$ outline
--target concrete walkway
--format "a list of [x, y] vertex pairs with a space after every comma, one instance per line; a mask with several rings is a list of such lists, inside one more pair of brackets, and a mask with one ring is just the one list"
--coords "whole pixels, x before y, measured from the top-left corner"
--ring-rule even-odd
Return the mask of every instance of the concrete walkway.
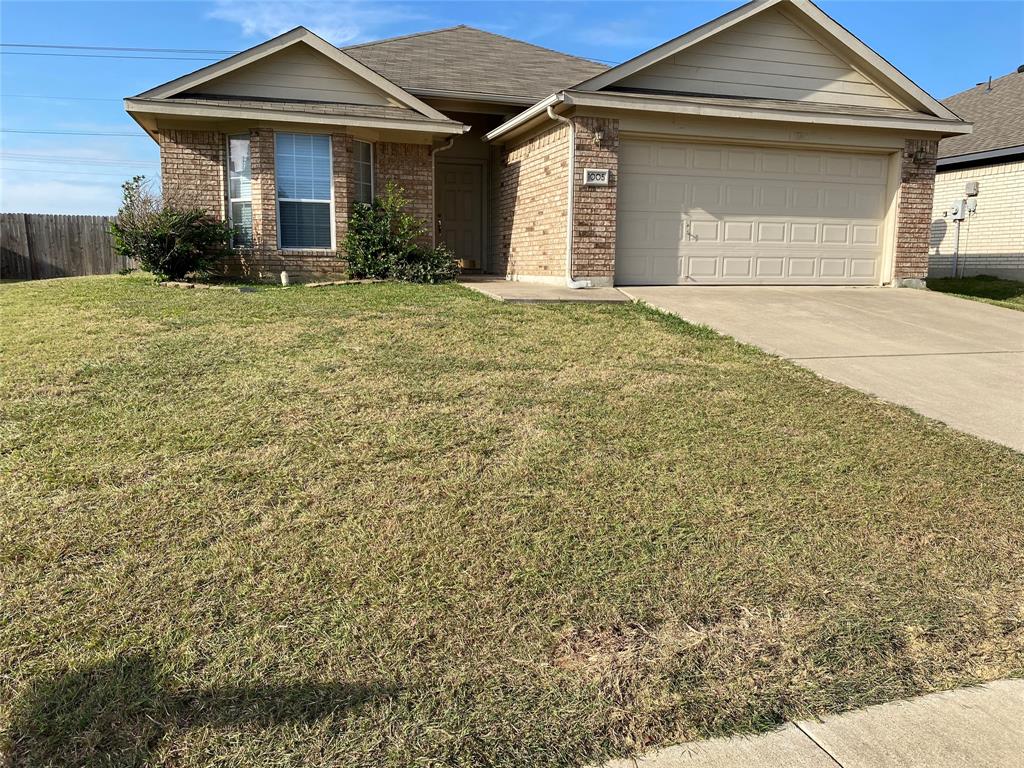
[[1024, 451], [1024, 312], [921, 290], [878, 288], [800, 287], [661, 286], [622, 288], [628, 296], [796, 362], [827, 378], [915, 410], [965, 432]]
[[692, 742], [654, 752], [634, 759], [618, 760], [605, 764], [606, 768], [1020, 768], [1024, 765], [1024, 680], [1003, 680], [977, 687], [927, 695], [906, 701], [889, 703], [815, 721], [793, 722], [767, 735]]
[[616, 288], [573, 289], [557, 284], [506, 280], [500, 277], [488, 276], [463, 276], [459, 278], [459, 284], [498, 300], [513, 303], [564, 303], [568, 302], [597, 303], [624, 303], [632, 300]]

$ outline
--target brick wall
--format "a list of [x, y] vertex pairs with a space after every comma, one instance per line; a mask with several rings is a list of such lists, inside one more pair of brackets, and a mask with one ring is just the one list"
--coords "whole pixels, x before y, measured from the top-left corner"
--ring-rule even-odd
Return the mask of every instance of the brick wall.
[[[937, 153], [937, 141], [912, 139], [906, 141], [902, 159], [901, 180], [897, 201], [894, 276], [896, 281], [911, 279], [926, 279], [928, 271], [928, 254], [935, 179], [935, 165]], [[919, 163], [912, 158], [918, 150], [924, 150], [924, 159]]]
[[559, 123], [525, 140], [505, 147], [498, 165], [497, 196], [497, 249], [494, 271], [508, 276], [543, 277], [557, 279], [565, 277], [567, 185], [569, 139], [568, 126]]
[[[346, 268], [343, 245], [355, 192], [352, 137], [342, 133], [331, 134], [333, 163], [336, 249], [319, 251], [282, 250], [278, 248], [274, 147], [274, 130], [267, 128], [253, 128], [250, 132], [254, 242], [252, 248], [239, 248], [221, 264], [223, 274], [259, 280], [277, 280], [281, 270], [287, 270], [293, 279], [300, 280], [342, 276]], [[225, 199], [226, 135], [214, 132], [174, 130], [160, 132], [162, 177], [165, 193], [192, 204], [198, 204], [220, 219], [227, 216]], [[431, 226], [433, 215], [433, 168], [429, 145], [390, 143], [378, 143], [374, 146], [378, 193], [383, 191], [385, 180], [392, 179], [403, 187], [411, 202], [410, 211]]]
[[[588, 278], [596, 285], [612, 285], [614, 280], [616, 233], [616, 213], [619, 139], [617, 118], [579, 117], [574, 120], [576, 126], [573, 253], [573, 277], [577, 279]], [[585, 186], [583, 176], [586, 168], [608, 169], [610, 173], [609, 186]], [[595, 137], [598, 133], [601, 137], [599, 142]]]
[[166, 198], [180, 205], [197, 205], [216, 217], [224, 217], [226, 139], [224, 134], [207, 131], [165, 130], [158, 133], [161, 156], [161, 172], [163, 191]]
[[410, 201], [407, 210], [426, 224], [428, 232], [427, 242], [432, 242], [434, 229], [434, 187], [433, 160], [430, 146], [421, 144], [410, 144], [381, 142], [374, 145], [375, 159], [375, 191], [377, 195], [383, 194], [388, 181], [393, 181], [404, 190], [405, 197]]
[[937, 172], [932, 213], [929, 270], [929, 277], [943, 277], [951, 274], [956, 235], [956, 227], [952, 219], [944, 215], [953, 201], [965, 198], [965, 186], [968, 181], [978, 181], [977, 210], [961, 223], [958, 272], [966, 275], [985, 274], [1024, 279], [1024, 161], [1019, 161]]

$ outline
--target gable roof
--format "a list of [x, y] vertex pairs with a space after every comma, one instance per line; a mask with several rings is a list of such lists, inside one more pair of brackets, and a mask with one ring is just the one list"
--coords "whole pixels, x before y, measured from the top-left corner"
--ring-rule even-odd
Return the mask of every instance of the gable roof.
[[712, 37], [773, 7], [795, 13], [800, 20], [834, 47], [837, 53], [872, 81], [879, 85], [912, 110], [955, 121], [957, 116], [915, 84], [892, 65], [814, 5], [810, 0], [754, 0], [742, 6], [628, 61], [576, 85], [575, 90], [596, 91], [611, 87], [624, 79]]
[[296, 45], [306, 45], [353, 74], [369, 83], [397, 102], [429, 119], [450, 122], [448, 118], [375, 71], [336, 48], [304, 27], [296, 28], [254, 47], [139, 94], [136, 98], [147, 100], [163, 100], [179, 95]]
[[342, 48], [344, 53], [385, 76], [408, 91], [423, 96], [504, 96], [514, 103], [531, 104], [556, 91], [605, 71], [607, 67], [596, 62], [562, 53], [464, 25]]
[[942, 140], [939, 145], [939, 157], [943, 158], [1019, 147], [1024, 154], [1024, 72], [1015, 72], [993, 80], [990, 91], [986, 82], [949, 97], [943, 103], [963, 118], [974, 123], [974, 131], [971, 135], [957, 136]]

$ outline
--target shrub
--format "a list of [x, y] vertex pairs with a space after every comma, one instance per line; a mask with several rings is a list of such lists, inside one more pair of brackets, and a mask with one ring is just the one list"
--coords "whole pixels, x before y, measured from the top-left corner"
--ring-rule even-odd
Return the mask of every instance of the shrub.
[[180, 279], [189, 273], [205, 274], [230, 248], [233, 231], [228, 224], [209, 215], [203, 209], [193, 205], [173, 204], [153, 193], [143, 177], [136, 176], [122, 185], [123, 203], [111, 228], [115, 249], [118, 253], [136, 261], [140, 266], [160, 278]]
[[390, 279], [421, 283], [436, 283], [452, 281], [458, 272], [453, 255], [444, 246], [433, 248], [422, 245], [420, 241], [426, 237], [427, 226], [405, 210], [408, 203], [401, 188], [389, 181], [384, 193], [369, 204], [357, 204], [350, 219], [345, 240], [345, 247], [350, 275], [357, 278]]

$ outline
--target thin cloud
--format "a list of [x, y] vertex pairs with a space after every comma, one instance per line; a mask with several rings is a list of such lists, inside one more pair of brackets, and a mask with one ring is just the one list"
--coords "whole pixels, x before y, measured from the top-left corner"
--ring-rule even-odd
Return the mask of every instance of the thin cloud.
[[273, 37], [298, 26], [305, 26], [335, 45], [349, 44], [379, 37], [393, 25], [416, 21], [427, 21], [430, 17], [401, 5], [383, 5], [354, 2], [329, 3], [304, 0], [285, 0], [281, 2], [257, 2], [234, 0], [216, 0], [214, 9], [207, 14], [211, 18], [237, 24], [245, 36], [263, 39]]

